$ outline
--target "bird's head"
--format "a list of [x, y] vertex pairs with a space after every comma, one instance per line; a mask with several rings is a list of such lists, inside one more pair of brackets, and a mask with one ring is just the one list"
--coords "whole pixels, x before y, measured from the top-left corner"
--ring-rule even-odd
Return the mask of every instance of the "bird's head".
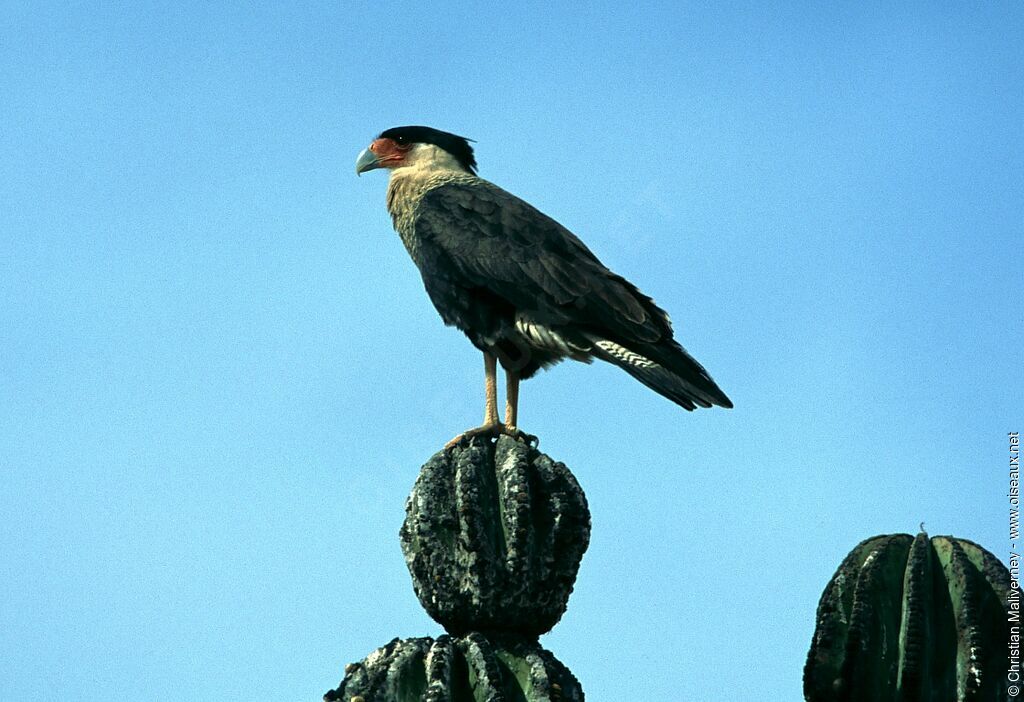
[[468, 139], [454, 134], [423, 126], [394, 127], [383, 132], [370, 145], [359, 154], [356, 164], [357, 175], [376, 168], [395, 169], [409, 167], [436, 169], [459, 170], [471, 173], [476, 173], [476, 161]]

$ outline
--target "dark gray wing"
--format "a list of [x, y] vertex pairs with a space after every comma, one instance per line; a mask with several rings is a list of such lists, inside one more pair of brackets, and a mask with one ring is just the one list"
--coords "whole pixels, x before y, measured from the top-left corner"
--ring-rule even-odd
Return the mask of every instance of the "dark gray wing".
[[511, 303], [518, 310], [547, 323], [571, 325], [622, 343], [655, 343], [672, 337], [668, 316], [629, 282], [607, 269], [577, 237], [557, 222], [520, 199], [484, 180], [446, 184], [428, 191], [417, 206], [415, 221], [416, 238], [440, 248], [453, 270], [467, 283], [487, 290]]
[[731, 407], [732, 403], [704, 368], [674, 340], [669, 316], [631, 283], [610, 271], [573, 233], [532, 206], [481, 178], [442, 185], [424, 194], [415, 215], [415, 236], [439, 252], [446, 277], [456, 277], [464, 287], [482, 289], [543, 324], [566, 329], [593, 342], [593, 354], [626, 370], [638, 380], [685, 408], [716, 405]]

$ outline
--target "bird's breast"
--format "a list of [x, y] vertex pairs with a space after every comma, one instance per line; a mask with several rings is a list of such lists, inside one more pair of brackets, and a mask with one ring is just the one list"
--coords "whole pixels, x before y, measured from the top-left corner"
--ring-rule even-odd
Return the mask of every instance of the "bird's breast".
[[414, 169], [399, 169], [392, 173], [387, 190], [387, 208], [392, 218], [394, 228], [402, 240], [404, 245], [418, 267], [422, 270], [427, 263], [423, 243], [417, 233], [416, 222], [418, 209], [425, 194], [431, 190], [450, 181], [454, 175], [443, 172], [425, 172]]

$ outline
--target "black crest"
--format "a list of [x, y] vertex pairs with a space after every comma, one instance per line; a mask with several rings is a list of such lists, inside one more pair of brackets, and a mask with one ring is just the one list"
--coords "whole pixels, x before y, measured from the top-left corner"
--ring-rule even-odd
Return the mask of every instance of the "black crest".
[[404, 126], [388, 129], [380, 134], [380, 138], [391, 139], [400, 144], [408, 144], [421, 143], [432, 144], [444, 150], [450, 154], [468, 171], [475, 173], [477, 166], [473, 150], [468, 139], [454, 134], [423, 126]]

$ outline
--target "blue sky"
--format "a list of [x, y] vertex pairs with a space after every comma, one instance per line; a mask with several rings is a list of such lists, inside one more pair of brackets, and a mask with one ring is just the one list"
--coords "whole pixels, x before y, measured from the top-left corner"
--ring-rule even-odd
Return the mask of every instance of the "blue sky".
[[436, 316], [384, 210], [384, 174], [353, 175], [354, 157], [379, 130], [402, 124], [427, 124], [476, 138], [481, 174], [534, 203], [579, 234], [603, 260], [670, 310], [680, 339], [730, 394], [737, 408], [687, 414], [611, 367], [565, 364], [523, 385], [520, 424], [574, 470], [590, 499], [595, 530], [566, 617], [543, 642], [579, 676], [590, 699], [797, 699], [818, 596], [846, 552], [868, 535], [927, 530], [973, 538], [1006, 560], [1006, 430], [1020, 429], [1022, 162], [1024, 12], [1017, 2], [972, 7], [887, 3], [525, 6], [498, 11], [472, 5], [315, 3], [276, 8], [238, 4], [4, 4], [0, 32], [0, 699], [219, 699], [314, 700], [341, 679], [343, 666], [394, 638], [440, 633], [417, 604], [397, 543], [404, 502], [422, 462], [482, 414], [480, 354]]

